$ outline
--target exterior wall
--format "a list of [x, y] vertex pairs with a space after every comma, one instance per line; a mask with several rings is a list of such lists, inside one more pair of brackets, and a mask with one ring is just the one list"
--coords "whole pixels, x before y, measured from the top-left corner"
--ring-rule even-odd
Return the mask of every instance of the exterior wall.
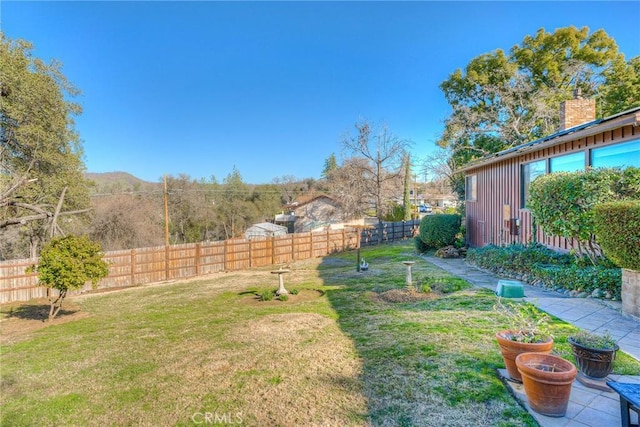
[[[532, 241], [532, 222], [529, 210], [521, 208], [521, 165], [534, 161], [569, 153], [637, 139], [640, 134], [640, 128], [628, 125], [622, 127], [524, 154], [487, 165], [469, 169], [465, 172], [467, 176], [476, 175], [477, 183], [477, 194], [476, 201], [466, 201], [466, 215], [467, 241], [470, 246], [478, 247], [490, 244], [528, 243]], [[536, 241], [558, 250], [568, 250], [572, 248], [571, 242], [563, 238], [546, 235], [538, 230]], [[520, 224], [515, 235], [511, 235], [508, 222], [509, 218], [518, 218]]]
[[343, 212], [334, 201], [326, 197], [319, 197], [294, 209], [293, 213], [297, 218], [294, 227], [295, 232], [306, 232], [321, 226], [325, 226], [331, 223], [342, 221]]

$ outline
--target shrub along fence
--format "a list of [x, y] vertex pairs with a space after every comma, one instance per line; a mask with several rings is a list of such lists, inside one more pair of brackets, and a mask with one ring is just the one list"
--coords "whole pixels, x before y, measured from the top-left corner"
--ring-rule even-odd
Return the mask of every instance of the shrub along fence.
[[[419, 220], [390, 223], [386, 222], [369, 229], [346, 229], [290, 234], [285, 236], [247, 239], [242, 238], [219, 241], [141, 248], [105, 252], [104, 258], [109, 264], [109, 274], [97, 283], [97, 289], [118, 288], [171, 280], [191, 278], [222, 271], [238, 271], [324, 256], [337, 252], [354, 249], [358, 247], [401, 240], [416, 235], [419, 225]], [[38, 262], [30, 259], [0, 261], [0, 303], [14, 302], [46, 297], [49, 289], [38, 285], [37, 274], [26, 272], [27, 268]], [[85, 292], [92, 289], [89, 283], [76, 293]]]

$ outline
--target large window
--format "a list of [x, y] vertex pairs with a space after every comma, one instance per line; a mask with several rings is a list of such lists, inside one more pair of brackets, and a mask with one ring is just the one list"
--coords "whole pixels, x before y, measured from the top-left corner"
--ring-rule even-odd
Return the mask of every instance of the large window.
[[521, 174], [521, 183], [522, 181], [521, 190], [521, 206], [526, 208], [526, 204], [529, 197], [529, 190], [530, 184], [537, 177], [546, 173], [546, 160], [542, 160], [533, 162], [522, 165]]
[[580, 170], [584, 170], [585, 166], [585, 152], [583, 151], [551, 158], [549, 168], [551, 173], [556, 172], [571, 172]]
[[596, 148], [591, 151], [591, 166], [595, 168], [602, 167], [630, 167], [628, 166], [640, 167], [640, 140], [630, 141], [630, 142], [613, 145], [600, 148]]
[[473, 201], [477, 200], [477, 179], [476, 175], [470, 175], [465, 177], [465, 201]]

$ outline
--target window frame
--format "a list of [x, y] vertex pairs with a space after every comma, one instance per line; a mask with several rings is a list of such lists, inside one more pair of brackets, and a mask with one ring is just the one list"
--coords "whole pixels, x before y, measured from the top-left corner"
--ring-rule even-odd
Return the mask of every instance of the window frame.
[[[542, 159], [534, 160], [520, 165], [520, 203], [521, 209], [527, 209], [526, 201], [529, 195], [529, 187], [531, 183], [538, 177], [549, 173], [549, 158], [544, 158]], [[538, 163], [543, 164], [545, 169], [531, 180], [531, 174], [529, 171], [527, 178], [529, 179], [525, 179], [525, 169], [529, 167], [533, 164], [537, 164]]]
[[[477, 201], [477, 174], [470, 175], [465, 175], [465, 201]], [[471, 192], [470, 190], [471, 187]]]

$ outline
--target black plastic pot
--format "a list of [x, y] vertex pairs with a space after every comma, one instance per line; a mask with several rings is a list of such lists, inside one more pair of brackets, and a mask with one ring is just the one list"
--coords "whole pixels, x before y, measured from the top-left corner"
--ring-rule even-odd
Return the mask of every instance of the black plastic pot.
[[569, 336], [568, 341], [572, 347], [574, 356], [580, 372], [589, 378], [600, 379], [604, 378], [612, 372], [613, 364], [615, 360], [615, 355], [620, 346], [616, 345], [612, 349], [597, 349], [584, 346], [576, 342]]

